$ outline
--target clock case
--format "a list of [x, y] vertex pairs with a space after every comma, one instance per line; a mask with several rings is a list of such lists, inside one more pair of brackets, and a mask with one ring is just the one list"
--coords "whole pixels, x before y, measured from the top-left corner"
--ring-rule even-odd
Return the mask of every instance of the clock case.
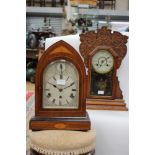
[[[84, 64], [80, 56], [76, 50], [71, 46], [67, 43], [61, 40], [60, 40], [48, 48], [42, 56], [39, 62], [38, 63], [36, 72], [35, 89], [35, 116], [31, 119], [29, 124], [29, 128], [33, 130], [49, 130], [53, 129], [58, 130], [89, 130], [90, 128], [90, 120], [88, 115], [86, 111], [86, 107], [85, 84], [86, 75], [85, 68]], [[43, 73], [48, 64], [49, 64], [54, 61], [60, 59], [64, 59], [70, 62], [77, 68], [79, 75], [79, 104], [78, 109], [45, 109], [42, 107], [42, 103], [43, 81]]]
[[[89, 84], [87, 88], [88, 92], [87, 90], [87, 96], [88, 98], [97, 99], [111, 99], [116, 98], [114, 97], [118, 95], [115, 94], [116, 90], [115, 91], [116, 87], [115, 84], [114, 84], [116, 80], [116, 74], [117, 62], [118, 56], [117, 54], [112, 48], [104, 46], [99, 46], [97, 47], [93, 50], [93, 51], [89, 53], [88, 66], [89, 70], [88, 68], [88, 76], [87, 81], [88, 81], [87, 83]], [[90, 94], [91, 90], [91, 80], [92, 82], [96, 82], [96, 81], [92, 79], [92, 69], [93, 71], [92, 60], [93, 56], [99, 51], [101, 50], [105, 50], [112, 54], [112, 55], [114, 59], [114, 64], [112, 74], [112, 95], [102, 96], [92, 95]], [[100, 76], [103, 76], [103, 74], [100, 74]], [[97, 74], [99, 74], [98, 72]]]
[[[128, 37], [118, 32], [114, 31], [113, 33], [106, 27], [101, 27], [103, 28], [97, 30], [97, 32], [93, 31], [88, 32], [80, 35], [80, 42], [81, 40], [80, 48], [80, 52], [84, 59], [85, 64], [88, 69], [88, 75], [86, 79], [87, 87], [86, 97], [86, 101], [87, 109], [102, 110], [117, 110], [126, 111], [128, 110], [126, 106], [125, 102], [123, 98], [122, 92], [119, 85], [119, 81], [117, 75], [117, 71], [119, 68], [123, 59], [126, 55], [127, 49], [126, 45]], [[105, 50], [111, 53], [114, 59], [114, 64], [112, 72], [112, 95], [104, 96], [91, 95], [90, 93], [91, 85], [91, 81], [92, 67], [93, 69], [92, 62], [92, 57], [100, 50]], [[94, 79], [93, 82], [97, 82]]]

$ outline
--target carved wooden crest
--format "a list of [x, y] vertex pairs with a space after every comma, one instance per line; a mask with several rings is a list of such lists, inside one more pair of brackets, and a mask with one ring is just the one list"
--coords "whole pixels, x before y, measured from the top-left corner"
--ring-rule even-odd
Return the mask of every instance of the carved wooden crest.
[[117, 53], [119, 58], [117, 59], [119, 60], [118, 64], [118, 68], [119, 68], [123, 58], [125, 57], [127, 51], [127, 47], [126, 45], [128, 37], [128, 36], [123, 35], [120, 33], [116, 31], [112, 32], [111, 30], [106, 27], [102, 27], [102, 28], [97, 30], [97, 32], [93, 31], [86, 32], [85, 34], [81, 34], [80, 37], [81, 44], [80, 45], [80, 52], [84, 59], [85, 64], [88, 68], [88, 57], [89, 53], [93, 51], [97, 46], [106, 46], [110, 47]]

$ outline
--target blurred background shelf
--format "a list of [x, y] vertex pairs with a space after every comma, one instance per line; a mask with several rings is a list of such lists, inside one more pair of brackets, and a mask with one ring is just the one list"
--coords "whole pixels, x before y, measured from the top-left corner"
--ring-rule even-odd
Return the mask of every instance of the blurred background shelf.
[[63, 8], [61, 7], [51, 7], [53, 8], [49, 7], [26, 7], [26, 15], [29, 16], [46, 16], [59, 17], [63, 17], [64, 12], [63, 14]]
[[[103, 26], [109, 27], [112, 31], [127, 32], [129, 31], [129, 0], [26, 0], [26, 49], [26, 59], [27, 65], [29, 62], [33, 64], [33, 63], [37, 65], [37, 63], [43, 53], [45, 48], [44, 45], [46, 38], [50, 38], [58, 36], [63, 36], [73, 34], [77, 34], [84, 33], [88, 31], [95, 31]], [[32, 69], [36, 69], [33, 66]]]

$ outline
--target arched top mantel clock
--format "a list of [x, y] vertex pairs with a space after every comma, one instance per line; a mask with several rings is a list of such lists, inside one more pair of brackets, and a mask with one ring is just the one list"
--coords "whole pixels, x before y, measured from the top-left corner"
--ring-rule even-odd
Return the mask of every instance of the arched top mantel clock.
[[126, 54], [127, 50], [126, 44], [127, 42], [128, 37], [120, 33], [115, 31], [113, 32], [105, 27], [101, 27], [103, 28], [97, 30], [97, 32], [93, 31], [88, 32], [80, 35], [80, 42], [81, 40], [80, 48], [80, 52], [84, 59], [85, 64], [88, 69], [87, 86], [87, 98], [86, 100], [87, 108], [91, 109], [122, 110], [127, 110], [126, 105], [124, 102], [122, 92], [119, 86], [119, 83], [117, 75], [117, 71], [120, 66], [122, 61]]
[[90, 130], [90, 121], [87, 113], [86, 112], [86, 100], [84, 82], [86, 74], [84, 64], [80, 56], [76, 50], [71, 46], [67, 43], [61, 40], [60, 40], [48, 48], [42, 56], [38, 64], [36, 73], [35, 98], [35, 117], [31, 119], [30, 124], [30, 129], [34, 130], [53, 129], [77, 130]]

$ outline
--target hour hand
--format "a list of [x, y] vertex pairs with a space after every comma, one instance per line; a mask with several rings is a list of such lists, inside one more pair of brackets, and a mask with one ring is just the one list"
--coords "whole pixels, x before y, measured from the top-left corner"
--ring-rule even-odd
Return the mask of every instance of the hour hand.
[[50, 84], [54, 87], [58, 89], [57, 86], [49, 82], [48, 83]]
[[64, 90], [57, 87], [57, 86], [49, 82], [48, 83], [50, 84], [54, 87], [58, 89], [60, 93], [61, 92]]

